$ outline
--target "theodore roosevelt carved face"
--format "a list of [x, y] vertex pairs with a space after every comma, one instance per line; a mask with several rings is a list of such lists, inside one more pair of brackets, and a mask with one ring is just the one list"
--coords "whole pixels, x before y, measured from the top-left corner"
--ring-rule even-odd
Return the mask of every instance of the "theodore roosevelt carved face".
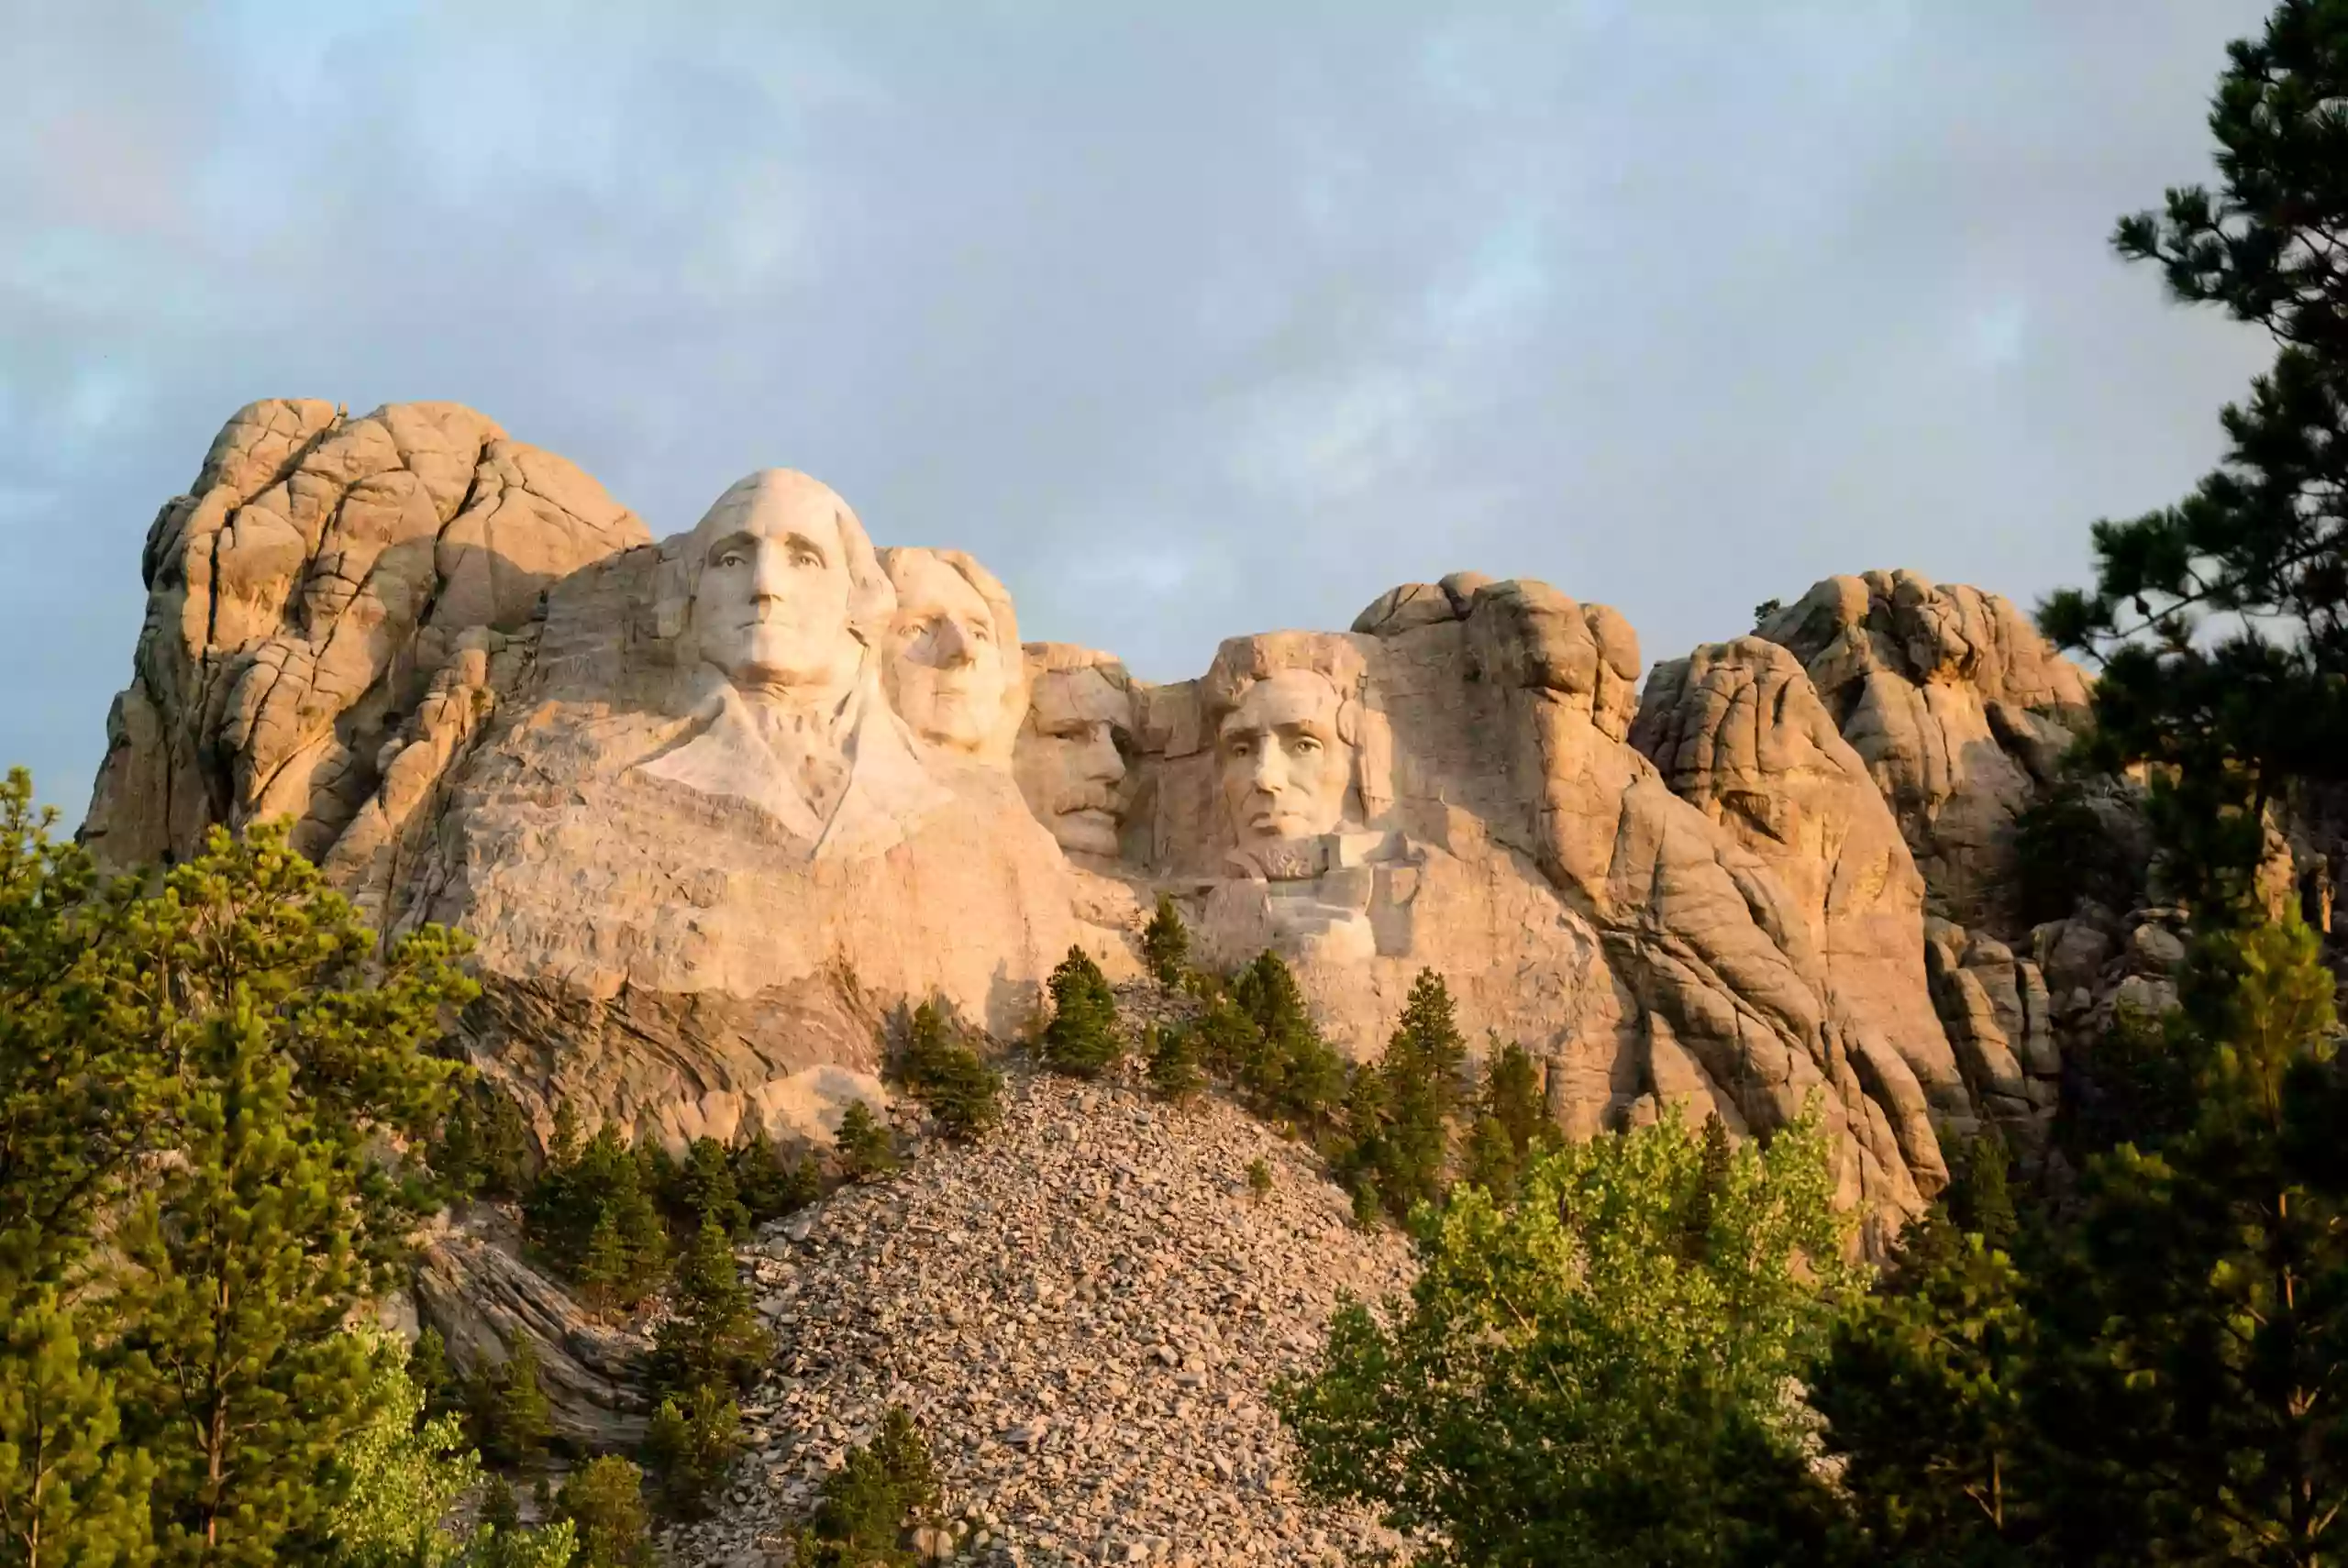
[[1120, 827], [1129, 802], [1127, 754], [1133, 727], [1132, 685], [1122, 665], [1106, 657], [1062, 645], [1030, 645], [1027, 654], [1031, 698], [1014, 753], [1013, 773], [1030, 810], [1068, 853], [1110, 858], [1120, 852]]
[[1328, 678], [1313, 669], [1282, 669], [1246, 685], [1219, 724], [1216, 735], [1223, 795], [1233, 830], [1241, 846], [1317, 836], [1335, 830], [1341, 823], [1353, 771], [1353, 745], [1341, 731], [1342, 696]]

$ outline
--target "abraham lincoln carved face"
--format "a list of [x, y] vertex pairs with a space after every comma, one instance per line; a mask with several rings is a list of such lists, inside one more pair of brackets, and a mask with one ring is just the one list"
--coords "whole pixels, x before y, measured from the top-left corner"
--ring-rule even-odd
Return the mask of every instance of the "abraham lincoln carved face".
[[1242, 845], [1313, 837], [1335, 831], [1342, 820], [1353, 767], [1353, 747], [1341, 733], [1342, 695], [1325, 676], [1311, 669], [1286, 669], [1248, 684], [1218, 726], [1216, 738], [1224, 798], [1235, 837]]

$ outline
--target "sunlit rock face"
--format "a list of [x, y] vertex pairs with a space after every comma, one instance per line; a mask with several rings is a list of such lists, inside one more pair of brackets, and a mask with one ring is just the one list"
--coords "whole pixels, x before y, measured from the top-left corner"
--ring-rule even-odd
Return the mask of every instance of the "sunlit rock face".
[[[1283, 631], [1229, 638], [1198, 679], [1149, 685], [1101, 651], [1021, 639], [1012, 596], [982, 565], [952, 548], [874, 544], [898, 532], [803, 473], [765, 469], [722, 491], [699, 523], [662, 542], [571, 469], [451, 405], [398, 405], [354, 421], [322, 404], [267, 403], [239, 413], [149, 546], [150, 612], [84, 834], [116, 862], [187, 851], [208, 824], [291, 812], [306, 848], [387, 929], [441, 920], [471, 932], [487, 994], [463, 1022], [471, 1047], [542, 1119], [559, 1098], [670, 1141], [748, 1124], [818, 1138], [874, 1080], [883, 1014], [931, 996], [1002, 1039], [1032, 1028], [1047, 971], [1075, 944], [1134, 977], [1138, 930], [1161, 892], [1184, 910], [1201, 962], [1231, 967], [1270, 947], [1290, 958], [1330, 1039], [1357, 1058], [1377, 1055], [1422, 968], [1445, 976], [1472, 1041], [1520, 1040], [1544, 1063], [1552, 1113], [1577, 1133], [1649, 1120], [1673, 1106], [1759, 1134], [1813, 1107], [1840, 1141], [1844, 1198], [1880, 1229], [1916, 1210], [1945, 1176], [1937, 1138], [1977, 1115], [1976, 1090], [1933, 1010], [1918, 828], [1948, 822], [1962, 789], [1916, 792], [1907, 750], [1862, 745], [1873, 610], [1821, 589], [1765, 633], [1657, 668], [1642, 709], [1638, 641], [1622, 616], [1536, 582], [1460, 575], [1386, 593], [1346, 631]], [[2028, 715], [2029, 658], [2007, 639], [2000, 699]], [[1940, 613], [1895, 583], [1877, 597], [1921, 625]], [[2041, 669], [2051, 713], [2073, 690]]]

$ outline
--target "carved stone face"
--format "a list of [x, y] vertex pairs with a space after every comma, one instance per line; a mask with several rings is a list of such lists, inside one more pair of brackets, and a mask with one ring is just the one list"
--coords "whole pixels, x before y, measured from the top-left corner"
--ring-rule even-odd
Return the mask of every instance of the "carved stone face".
[[970, 582], [953, 566], [923, 549], [901, 549], [891, 555], [889, 570], [897, 593], [897, 610], [887, 638], [886, 678], [893, 707], [916, 734], [935, 745], [976, 754], [1006, 721], [1003, 705], [1010, 680], [1004, 659], [1019, 655], [999, 644], [992, 611]]
[[1132, 725], [1131, 699], [1098, 669], [1081, 668], [1042, 673], [1034, 679], [1029, 715], [1020, 733], [1013, 760], [1014, 777], [1031, 811], [1068, 853], [1113, 857], [1119, 852], [1119, 827], [1126, 804], [1127, 767], [1124, 751]]
[[1251, 684], [1218, 728], [1217, 742], [1223, 791], [1233, 826], [1241, 845], [1312, 837], [1335, 831], [1341, 822], [1353, 764], [1353, 748], [1339, 736], [1340, 694], [1324, 677], [1308, 670], [1284, 670]]
[[696, 530], [696, 545], [703, 538], [692, 602], [692, 629], [701, 657], [742, 688], [779, 688], [833, 685], [852, 672], [862, 650], [850, 631], [851, 573], [836, 512], [821, 490], [763, 490], [750, 491], [737, 507], [705, 520]]

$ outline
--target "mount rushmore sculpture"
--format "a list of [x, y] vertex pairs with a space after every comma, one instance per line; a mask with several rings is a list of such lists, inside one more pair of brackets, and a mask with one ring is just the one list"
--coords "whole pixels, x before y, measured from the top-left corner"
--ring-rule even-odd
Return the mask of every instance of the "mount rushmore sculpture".
[[[1375, 1055], [1421, 968], [1445, 975], [1471, 1037], [1521, 1040], [1544, 1062], [1551, 1112], [1578, 1133], [1650, 1118], [1674, 1104], [1760, 1134], [1814, 1106], [1839, 1139], [1844, 1201], [1886, 1222], [1916, 1210], [1947, 1176], [1942, 1141], [1990, 1119], [2025, 1127], [2051, 1103], [2050, 1068], [1948, 1033], [1927, 977], [1927, 889], [1911, 842], [1936, 820], [1897, 745], [1855, 750], [1804, 663], [1830, 657], [1879, 714], [2000, 702], [2040, 751], [2085, 688], [2035, 642], [1999, 668], [2028, 668], [2036, 704], [1971, 695], [1962, 659], [1929, 702], [1902, 705], [1865, 659], [1869, 615], [1946, 594], [1911, 577], [1833, 580], [1762, 632], [1642, 675], [1635, 635], [1620, 615], [1535, 582], [1461, 575], [1387, 592], [1345, 632], [1279, 631], [1227, 639], [1198, 679], [1152, 685], [1103, 652], [1023, 642], [1011, 595], [980, 563], [953, 549], [875, 546], [848, 502], [806, 474], [767, 469], [727, 488], [691, 530], [660, 542], [581, 471], [454, 404], [396, 404], [356, 419], [317, 402], [265, 402], [238, 412], [213, 445], [193, 492], [164, 506], [143, 553], [150, 605], [83, 836], [118, 865], [187, 854], [210, 824], [290, 816], [297, 843], [386, 930], [437, 920], [471, 932], [485, 994], [462, 1021], [467, 1048], [543, 1122], [560, 1098], [667, 1141], [760, 1125], [817, 1136], [849, 1097], [877, 1094], [882, 1019], [900, 1003], [933, 997], [1002, 1041], [1033, 1028], [1048, 970], [1075, 944], [1118, 979], [1138, 977], [1137, 933], [1161, 893], [1182, 908], [1200, 963], [1232, 967], [1268, 946], [1289, 958], [1331, 1040], [1354, 1057]], [[1932, 787], [1967, 807], [1967, 850], [1993, 846], [2014, 763], [1999, 751], [1996, 798], [1966, 794], [1966, 755], [1941, 758]], [[2004, 602], [1957, 590], [2011, 642], [2029, 634]]]

